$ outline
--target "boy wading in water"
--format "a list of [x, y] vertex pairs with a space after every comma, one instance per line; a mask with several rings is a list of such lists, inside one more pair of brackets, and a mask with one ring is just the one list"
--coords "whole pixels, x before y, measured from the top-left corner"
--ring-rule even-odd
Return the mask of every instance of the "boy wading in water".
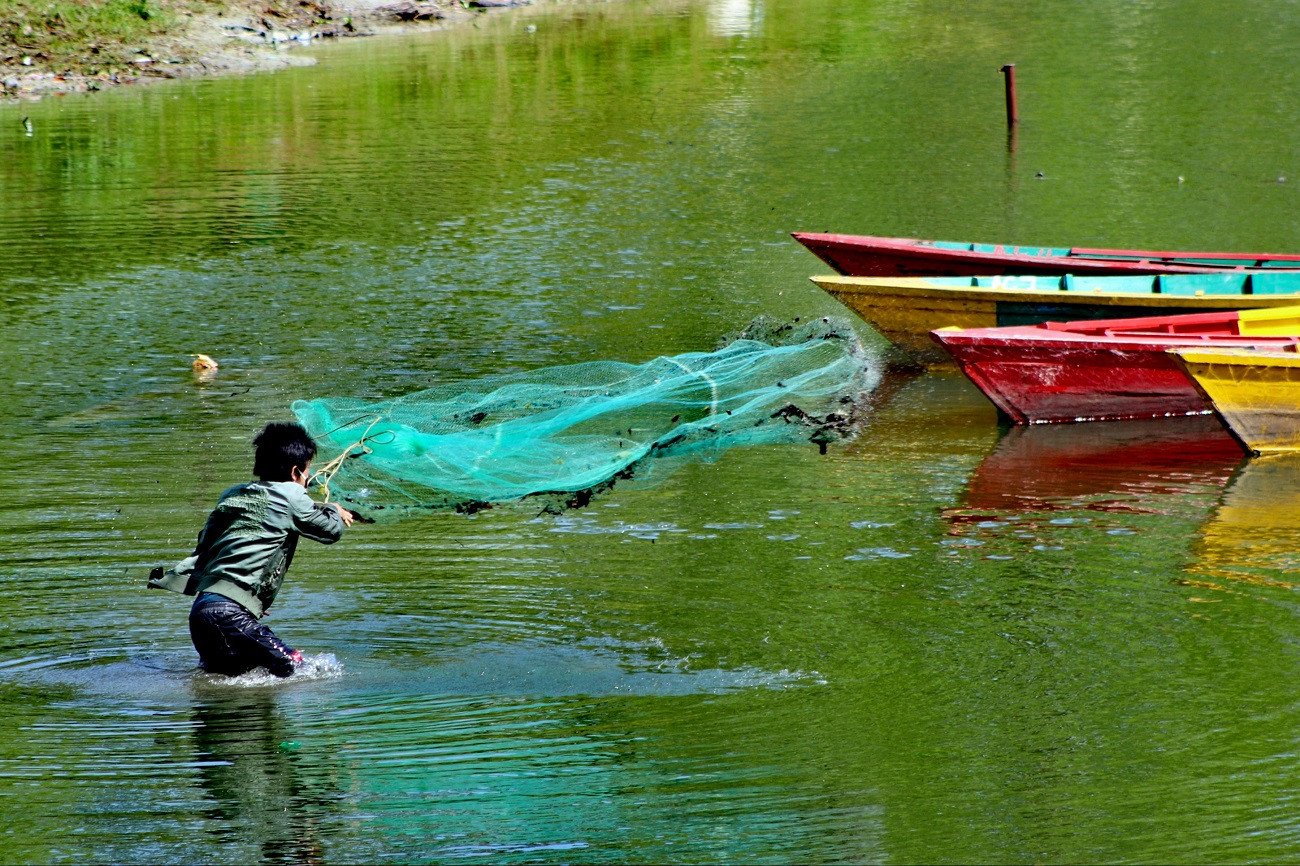
[[296, 423], [272, 422], [254, 439], [255, 457], [253, 472], [259, 480], [231, 487], [223, 493], [199, 535], [194, 553], [168, 571], [153, 569], [148, 586], [197, 595], [189, 616], [190, 633], [204, 670], [233, 677], [261, 667], [282, 678], [291, 675], [302, 656], [258, 621], [272, 604], [292, 560], [300, 535], [327, 545], [338, 540], [354, 520], [351, 513], [337, 504], [314, 503], [305, 490], [317, 448], [305, 429]]

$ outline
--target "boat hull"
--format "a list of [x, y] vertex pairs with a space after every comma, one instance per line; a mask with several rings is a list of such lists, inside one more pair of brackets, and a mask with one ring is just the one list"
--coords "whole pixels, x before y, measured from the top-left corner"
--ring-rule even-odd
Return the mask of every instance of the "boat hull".
[[948, 356], [928, 335], [939, 327], [984, 328], [1038, 324], [1052, 320], [1107, 319], [1284, 306], [1300, 304], [1300, 291], [1264, 294], [1228, 293], [1184, 294], [1126, 291], [1072, 291], [1046, 287], [1062, 277], [1036, 281], [1044, 287], [1037, 289], [1034, 277], [1023, 277], [1029, 287], [946, 285], [932, 278], [901, 277], [885, 278], [818, 276], [811, 279], [873, 328], [898, 349], [891, 361], [928, 366], [952, 364]]
[[1213, 272], [1236, 268], [1300, 268], [1300, 256], [1246, 253], [1209, 253], [1038, 247], [995, 244], [964, 244], [899, 238], [796, 232], [792, 236], [841, 275], [861, 276], [947, 276], [1021, 274], [1080, 274], [1105, 275]]
[[1175, 349], [1171, 354], [1210, 402], [1219, 418], [1244, 447], [1255, 453], [1300, 452], [1300, 354], [1293, 352], [1254, 352], [1242, 350]]
[[1103, 420], [1120, 420], [1210, 413], [1210, 405], [1162, 346], [1117, 341], [1067, 344], [1025, 340], [969, 341], [951, 338], [944, 345], [962, 370], [996, 406], [1017, 424], [1035, 424]]

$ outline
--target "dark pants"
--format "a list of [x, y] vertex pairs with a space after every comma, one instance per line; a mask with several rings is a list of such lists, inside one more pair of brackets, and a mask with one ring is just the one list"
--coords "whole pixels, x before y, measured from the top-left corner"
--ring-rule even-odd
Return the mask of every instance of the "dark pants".
[[199, 654], [201, 667], [208, 672], [235, 677], [257, 668], [264, 668], [280, 678], [293, 674], [295, 662], [301, 661], [301, 654], [288, 646], [241, 605], [223, 596], [212, 593], [201, 593], [190, 611], [189, 623], [192, 640]]

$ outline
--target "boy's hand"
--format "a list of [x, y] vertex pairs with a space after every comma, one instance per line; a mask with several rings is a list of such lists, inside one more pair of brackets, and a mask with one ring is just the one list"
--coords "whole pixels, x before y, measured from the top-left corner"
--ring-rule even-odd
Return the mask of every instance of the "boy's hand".
[[346, 528], [349, 527], [354, 523], [354, 514], [337, 503], [328, 503], [336, 509]]

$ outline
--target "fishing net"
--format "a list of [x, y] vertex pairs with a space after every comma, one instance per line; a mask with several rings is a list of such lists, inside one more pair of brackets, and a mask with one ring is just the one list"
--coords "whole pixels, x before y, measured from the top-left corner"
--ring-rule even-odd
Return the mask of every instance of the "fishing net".
[[715, 351], [661, 357], [642, 364], [596, 361], [448, 384], [377, 402], [338, 397], [294, 402], [292, 409], [320, 448], [315, 477], [328, 496], [369, 517], [396, 516], [411, 509], [452, 508], [468, 510], [527, 497], [546, 497], [546, 509], [580, 506], [616, 482], [655, 483], [686, 460], [713, 460], [732, 447], [803, 441], [821, 447], [854, 434], [862, 398], [879, 381], [875, 366], [847, 323], [826, 319], [790, 326], [762, 318]]

